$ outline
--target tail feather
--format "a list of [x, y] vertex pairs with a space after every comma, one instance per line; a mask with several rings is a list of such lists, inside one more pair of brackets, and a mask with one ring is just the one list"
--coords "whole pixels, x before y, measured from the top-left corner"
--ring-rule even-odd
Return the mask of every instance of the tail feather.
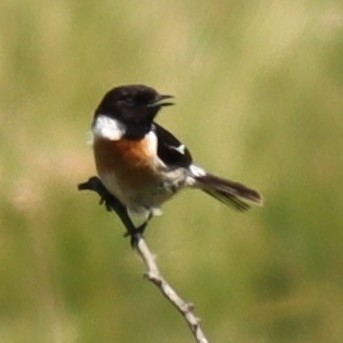
[[206, 174], [195, 177], [198, 186], [205, 192], [220, 201], [235, 208], [236, 209], [243, 212], [249, 209], [250, 205], [246, 201], [252, 202], [261, 205], [263, 201], [261, 194], [257, 191], [246, 186], [240, 183], [221, 178], [211, 174], [206, 173]]

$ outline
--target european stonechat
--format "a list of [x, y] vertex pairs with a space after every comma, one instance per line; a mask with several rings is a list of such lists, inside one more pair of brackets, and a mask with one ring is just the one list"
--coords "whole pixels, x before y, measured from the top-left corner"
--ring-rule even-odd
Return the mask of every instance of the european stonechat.
[[259, 192], [240, 183], [228, 180], [211, 174], [193, 162], [190, 152], [175, 136], [159, 125], [154, 120], [161, 108], [175, 104], [170, 100], [174, 97], [170, 95], [162, 95], [152, 88], [142, 85], [128, 85], [115, 88], [106, 93], [95, 112], [91, 128], [93, 136], [93, 144], [96, 167], [101, 181], [107, 190], [125, 206], [128, 214], [133, 222], [140, 222], [139, 228], [144, 229], [149, 219], [160, 213], [160, 206], [184, 188], [197, 188], [228, 205], [240, 211], [246, 211], [250, 206], [246, 201], [258, 204], [262, 204], [262, 198]]

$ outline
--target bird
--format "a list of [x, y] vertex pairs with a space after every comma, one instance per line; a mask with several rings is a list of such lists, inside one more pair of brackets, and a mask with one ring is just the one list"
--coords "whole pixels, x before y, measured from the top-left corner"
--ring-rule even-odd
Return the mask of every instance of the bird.
[[95, 111], [91, 126], [92, 142], [96, 169], [101, 182], [109, 193], [123, 205], [138, 232], [142, 233], [150, 219], [161, 214], [161, 206], [182, 190], [187, 188], [200, 190], [241, 212], [248, 210], [251, 204], [262, 204], [262, 196], [258, 191], [241, 183], [217, 176], [209, 172], [193, 161], [192, 155], [186, 146], [171, 133], [154, 121], [162, 108], [174, 105], [173, 96], [158, 93], [154, 88], [140, 84], [134, 84], [115, 87], [105, 94]]

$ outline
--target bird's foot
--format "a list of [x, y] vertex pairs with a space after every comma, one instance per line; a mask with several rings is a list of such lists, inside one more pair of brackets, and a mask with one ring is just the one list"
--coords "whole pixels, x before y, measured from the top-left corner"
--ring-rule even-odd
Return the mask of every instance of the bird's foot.
[[78, 185], [78, 189], [81, 190], [92, 190], [96, 192], [97, 192], [100, 197], [99, 204], [101, 205], [105, 204], [104, 205], [107, 211], [112, 211], [116, 212], [125, 210], [125, 207], [120, 203], [118, 199], [109, 192], [102, 183], [98, 177], [92, 177], [86, 182], [82, 183]]
[[126, 237], [130, 237], [130, 243], [132, 248], [136, 248], [140, 239], [142, 238], [145, 230], [148, 223], [148, 221], [147, 221], [138, 227], [130, 230], [131, 231], [126, 232], [124, 236]]
[[78, 190], [91, 190], [96, 192], [100, 197], [100, 205], [104, 204], [107, 210], [115, 212], [119, 217], [126, 228], [127, 232], [126, 231], [125, 237], [130, 237], [130, 243], [132, 248], [136, 248], [140, 239], [142, 238], [147, 225], [153, 215], [150, 213], [147, 219], [143, 224], [136, 228], [128, 214], [126, 207], [114, 196], [107, 190], [98, 177], [92, 177], [86, 182], [82, 183], [78, 185]]

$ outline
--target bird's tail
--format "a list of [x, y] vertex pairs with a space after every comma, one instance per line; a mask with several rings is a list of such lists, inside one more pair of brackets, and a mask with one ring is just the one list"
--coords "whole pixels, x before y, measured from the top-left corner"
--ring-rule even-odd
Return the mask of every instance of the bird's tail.
[[211, 174], [207, 173], [203, 175], [195, 176], [196, 183], [197, 187], [198, 187], [208, 194], [219, 200], [227, 205], [229, 205], [242, 212], [247, 210], [251, 207], [246, 201], [260, 205], [262, 205], [263, 202], [261, 194], [257, 191], [246, 186], [240, 183], [221, 178]]

